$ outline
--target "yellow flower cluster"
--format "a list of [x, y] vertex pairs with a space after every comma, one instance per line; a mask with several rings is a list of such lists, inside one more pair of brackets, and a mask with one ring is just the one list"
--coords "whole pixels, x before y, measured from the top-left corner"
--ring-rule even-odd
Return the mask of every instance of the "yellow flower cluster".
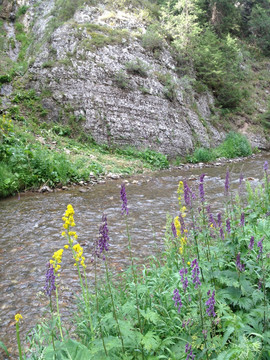
[[11, 119], [8, 120], [4, 114], [1, 119], [0, 117], [0, 128], [1, 132], [0, 133], [4, 134], [9, 132], [13, 130], [13, 126], [12, 121]]
[[74, 213], [75, 213], [73, 208], [72, 205], [69, 204], [65, 213], [65, 216], [62, 218], [64, 222], [63, 226], [65, 230], [69, 229], [70, 226], [75, 226], [74, 218], [73, 217]]
[[68, 245], [63, 246], [67, 249], [69, 248], [70, 247], [68, 246], [73, 244], [75, 238], [76, 240], [78, 237], [75, 231], [70, 231], [70, 226], [75, 226], [74, 218], [73, 217], [74, 213], [75, 213], [73, 208], [72, 205], [69, 204], [65, 213], [65, 216], [62, 218], [64, 222], [63, 226], [66, 231], [67, 229], [67, 232], [65, 231], [62, 232], [62, 236], [66, 237], [68, 239], [69, 245]]
[[74, 265], [75, 266], [77, 266], [77, 264], [79, 261], [81, 265], [85, 268], [86, 268], [86, 266], [84, 262], [85, 258], [83, 255], [82, 257], [83, 253], [83, 248], [79, 245], [81, 244], [75, 244], [73, 247], [74, 252], [75, 250], [76, 256], [74, 256], [74, 258], [76, 262]]
[[53, 259], [54, 260], [50, 260], [50, 264], [52, 264], [55, 271], [56, 273], [61, 267], [60, 263], [62, 262], [63, 249], [60, 249], [54, 253], [52, 257]]
[[184, 186], [183, 181], [179, 181], [178, 188], [177, 190], [179, 205], [181, 209], [182, 201], [182, 195], [184, 192]]
[[21, 320], [19, 319], [23, 319], [22, 315], [18, 313], [18, 314], [15, 315], [15, 321], [18, 322]]

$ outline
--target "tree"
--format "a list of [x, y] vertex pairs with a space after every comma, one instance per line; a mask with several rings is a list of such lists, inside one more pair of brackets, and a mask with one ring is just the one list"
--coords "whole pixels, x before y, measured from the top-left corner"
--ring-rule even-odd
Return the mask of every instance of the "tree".
[[193, 41], [196, 37], [201, 31], [198, 21], [196, 2], [196, 0], [181, 0], [173, 1], [169, 0], [162, 8], [162, 17], [164, 24], [165, 29], [170, 32], [174, 39], [174, 44], [178, 49], [187, 51], [191, 46], [192, 48]]

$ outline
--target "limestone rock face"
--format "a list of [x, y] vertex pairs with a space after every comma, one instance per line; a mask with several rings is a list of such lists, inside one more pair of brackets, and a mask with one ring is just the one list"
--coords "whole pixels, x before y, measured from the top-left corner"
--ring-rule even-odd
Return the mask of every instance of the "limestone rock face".
[[131, 8], [124, 11], [112, 6], [113, 2], [108, 0], [93, 6], [85, 4], [76, 10], [70, 19], [59, 26], [52, 27], [55, 9], [55, 0], [36, 1], [36, 0], [25, 1], [29, 8], [23, 19], [25, 26], [35, 34], [33, 48], [38, 44], [37, 50], [28, 71], [28, 86], [36, 89], [38, 93], [46, 92], [51, 95], [43, 98], [43, 105], [49, 112], [49, 119], [56, 122], [67, 122], [70, 116], [84, 128], [85, 132], [91, 134], [96, 142], [119, 146], [128, 145], [160, 151], [170, 156], [183, 155], [193, 150], [198, 145], [208, 147], [216, 145], [224, 139], [225, 133], [212, 125], [211, 120], [214, 107], [214, 99], [210, 93], [197, 94], [191, 89], [195, 79], [190, 76], [180, 76], [178, 66], [168, 44], [164, 42], [158, 52], [143, 48], [142, 38], [147, 30], [147, 22], [142, 13]]

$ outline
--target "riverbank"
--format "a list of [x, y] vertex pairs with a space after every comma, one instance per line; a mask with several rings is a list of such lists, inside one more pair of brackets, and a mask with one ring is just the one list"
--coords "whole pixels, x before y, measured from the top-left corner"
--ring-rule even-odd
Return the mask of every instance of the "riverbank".
[[13, 121], [4, 115], [0, 119], [0, 199], [24, 191], [44, 192], [63, 191], [78, 185], [82, 192], [94, 185], [112, 179], [118, 179], [126, 176], [170, 168], [189, 166], [185, 164], [203, 163], [214, 164], [223, 164], [226, 158], [234, 158], [238, 156], [249, 156], [252, 152], [251, 146], [243, 135], [231, 132], [216, 149], [196, 148], [193, 154], [189, 154], [180, 158], [168, 160], [166, 155], [156, 152], [150, 149], [140, 150], [129, 147], [119, 148], [106, 145], [99, 145], [87, 138], [83, 142], [81, 135], [73, 137], [63, 126], [55, 125], [38, 126], [29, 121]]

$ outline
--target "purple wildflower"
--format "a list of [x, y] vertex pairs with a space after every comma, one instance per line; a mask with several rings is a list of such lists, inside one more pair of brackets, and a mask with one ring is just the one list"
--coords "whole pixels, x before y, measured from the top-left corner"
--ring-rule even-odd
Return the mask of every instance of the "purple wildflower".
[[216, 222], [212, 213], [211, 214], [209, 210], [208, 217], [210, 227], [212, 224], [215, 229], [217, 226]]
[[128, 215], [127, 200], [126, 193], [125, 184], [122, 184], [121, 187], [120, 196], [121, 194], [122, 206], [122, 214], [123, 216], [126, 212], [126, 215]]
[[176, 228], [174, 222], [171, 223], [171, 228], [174, 238], [178, 237], [177, 236], [177, 233]]
[[264, 239], [264, 237], [261, 237], [263, 238], [259, 241], [258, 241], [257, 245], [259, 249], [259, 253], [257, 257], [258, 260], [262, 255], [263, 249], [263, 244], [262, 243]]
[[183, 268], [181, 269], [180, 269], [179, 273], [181, 277], [181, 281], [183, 286], [183, 290], [185, 294], [186, 292], [186, 290], [188, 286], [188, 280], [187, 276], [184, 275], [187, 275], [187, 268]]
[[245, 270], [245, 266], [242, 262], [241, 264], [240, 257], [241, 256], [240, 251], [237, 255], [236, 262], [236, 266], [240, 272], [243, 272]]
[[189, 326], [189, 325], [192, 326], [193, 324], [193, 322], [191, 318], [190, 318], [187, 320], [182, 322], [182, 327], [185, 328]]
[[229, 234], [231, 233], [231, 230], [230, 219], [227, 219], [226, 222], [226, 229]]
[[220, 235], [223, 240], [224, 240], [225, 236], [224, 238], [224, 232], [222, 226], [220, 229]]
[[185, 346], [185, 352], [187, 355], [186, 360], [190, 360], [189, 359], [193, 360], [195, 359], [195, 355], [193, 353], [191, 344], [187, 343]]
[[243, 213], [241, 213], [240, 226], [243, 227], [244, 227], [245, 223], [245, 214]]
[[51, 294], [53, 290], [56, 290], [55, 281], [54, 269], [52, 265], [49, 262], [47, 265], [46, 278], [46, 282], [44, 288], [45, 291], [48, 296], [51, 297]]
[[220, 228], [222, 224], [221, 213], [218, 213], [217, 218], [218, 225]]
[[181, 296], [180, 298], [179, 290], [176, 288], [173, 293], [174, 295], [172, 299], [174, 300], [175, 304], [174, 304], [176, 308], [177, 306], [178, 310], [179, 314], [183, 305], [181, 301]]
[[184, 198], [186, 206], [189, 206], [191, 204], [191, 200], [190, 196], [192, 193], [185, 179], [184, 181]]
[[194, 259], [191, 264], [192, 272], [193, 285], [194, 283], [195, 285], [195, 289], [197, 289], [200, 284], [201, 286], [200, 278], [199, 280], [200, 271], [199, 266], [197, 260], [198, 259]]
[[229, 183], [229, 176], [230, 178], [229, 168], [226, 173], [225, 184], [225, 195], [228, 195], [230, 186]]
[[184, 219], [181, 213], [179, 215], [179, 220], [181, 227], [180, 226], [181, 234], [183, 234], [185, 229], [185, 224]]
[[254, 246], [254, 236], [251, 236], [249, 245], [248, 246], [249, 250], [252, 250]]
[[204, 180], [205, 174], [202, 174], [200, 177], [199, 192], [201, 200], [201, 203], [204, 203], [205, 201], [204, 185]]
[[104, 251], [108, 251], [109, 243], [108, 245], [109, 239], [108, 233], [107, 218], [105, 214], [103, 214], [102, 219], [102, 224], [100, 225], [99, 232], [99, 237], [97, 243], [97, 247], [96, 252], [98, 257], [99, 256], [102, 254], [104, 255]]
[[216, 317], [216, 314], [214, 310], [215, 300], [215, 290], [213, 290], [211, 297], [210, 294], [211, 294], [210, 289], [207, 293], [208, 296], [210, 296], [208, 300], [206, 301], [205, 305], [207, 306], [206, 310], [207, 314], [209, 317], [214, 317], [212, 318]]
[[265, 161], [264, 166], [265, 167], [263, 167], [265, 172], [267, 172], [268, 168], [268, 163], [269, 162]]

